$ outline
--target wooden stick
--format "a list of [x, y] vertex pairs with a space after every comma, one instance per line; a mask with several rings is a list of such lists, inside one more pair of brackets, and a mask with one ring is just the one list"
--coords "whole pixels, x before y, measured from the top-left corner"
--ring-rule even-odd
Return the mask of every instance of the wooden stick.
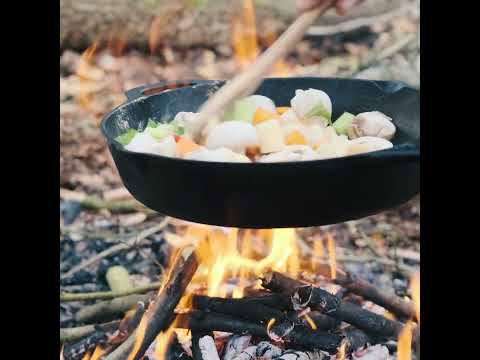
[[201, 121], [205, 122], [211, 117], [219, 115], [225, 107], [229, 105], [236, 98], [249, 95], [254, 92], [262, 81], [264, 76], [268, 74], [276, 62], [281, 59], [301, 40], [305, 33], [318, 17], [324, 13], [332, 4], [334, 0], [328, 0], [321, 5], [300, 15], [280, 37], [253, 63], [243, 72], [238, 75], [219, 90], [200, 108], [200, 116]]
[[[145, 293], [149, 291], [158, 289], [161, 285], [161, 281], [137, 287], [131, 289], [126, 291], [118, 292], [109, 291], [103, 292], [77, 293], [67, 293], [65, 292], [60, 294], [60, 302], [84, 301], [89, 300], [97, 300], [101, 299], [104, 300], [125, 297], [129, 295]], [[135, 301], [139, 301], [143, 299], [141, 299]]]
[[139, 336], [135, 341], [134, 347], [132, 352], [128, 358], [132, 360], [139, 360], [159, 333], [167, 329], [174, 317], [173, 313], [198, 267], [198, 260], [193, 246], [187, 246], [181, 250], [175, 259], [170, 272], [166, 280], [165, 284], [161, 289], [157, 297], [147, 311], [139, 326], [139, 330], [145, 324], [143, 336]]

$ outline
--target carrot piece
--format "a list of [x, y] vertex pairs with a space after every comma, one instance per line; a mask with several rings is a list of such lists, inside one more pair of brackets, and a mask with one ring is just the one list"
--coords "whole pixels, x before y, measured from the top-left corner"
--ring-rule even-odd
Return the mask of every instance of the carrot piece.
[[179, 137], [179, 139], [176, 144], [176, 152], [177, 156], [182, 157], [186, 154], [200, 148], [200, 146], [191, 140], [185, 137]]
[[281, 115], [285, 113], [286, 112], [292, 108], [288, 107], [277, 107], [276, 110], [279, 115]]
[[295, 130], [286, 137], [286, 144], [289, 145], [304, 145], [306, 144], [306, 140], [305, 138], [299, 131]]
[[253, 121], [252, 120], [253, 125], [256, 125], [262, 122], [273, 119], [278, 117], [278, 114], [273, 113], [265, 110], [261, 108], [257, 108], [254, 114]]

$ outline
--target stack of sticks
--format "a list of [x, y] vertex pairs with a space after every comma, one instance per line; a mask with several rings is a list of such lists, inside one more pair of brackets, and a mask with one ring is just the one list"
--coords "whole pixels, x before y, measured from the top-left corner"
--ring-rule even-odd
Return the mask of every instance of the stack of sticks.
[[[263, 289], [247, 291], [245, 296], [240, 299], [211, 297], [193, 294], [189, 310], [175, 311], [198, 266], [197, 256], [191, 246], [180, 251], [162, 288], [143, 314], [144, 307], [140, 306], [130, 322], [129, 331], [124, 331], [121, 344], [117, 336], [114, 344], [107, 339], [103, 360], [127, 359], [132, 360], [146, 359], [145, 354], [160, 333], [164, 332], [171, 327], [191, 330], [192, 348], [181, 346], [175, 336], [170, 340], [166, 354], [167, 359], [219, 360], [221, 355], [224, 360], [252, 360], [256, 358], [287, 360], [300, 358], [306, 360], [323, 359], [343, 351], [346, 356], [353, 355], [356, 359], [374, 349], [385, 356], [377, 359], [388, 358], [388, 352], [383, 345], [388, 343], [389, 351], [395, 351], [394, 342], [404, 327], [404, 321], [416, 318], [413, 304], [393, 295], [385, 295], [369, 283], [342, 272], [333, 281], [341, 290], [333, 294], [321, 288], [287, 276], [278, 272], [269, 272], [261, 278]], [[395, 316], [395, 320], [369, 310], [360, 305], [366, 300], [381, 306]], [[415, 327], [413, 346], [419, 338], [419, 327]], [[231, 334], [226, 338], [219, 337], [219, 332]], [[75, 358], [66, 356], [66, 360]]]

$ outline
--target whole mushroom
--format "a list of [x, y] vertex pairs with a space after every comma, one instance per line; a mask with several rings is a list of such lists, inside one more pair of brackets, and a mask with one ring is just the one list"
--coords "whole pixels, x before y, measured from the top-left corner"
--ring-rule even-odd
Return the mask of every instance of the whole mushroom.
[[323, 91], [316, 89], [303, 90], [299, 89], [295, 91], [295, 96], [291, 100], [291, 106], [297, 116], [303, 119], [307, 119], [313, 117], [323, 117], [327, 123], [331, 120], [332, 110], [332, 103], [329, 96]]
[[370, 112], [359, 113], [351, 122], [347, 128], [347, 133], [350, 139], [354, 139], [367, 136], [379, 137], [388, 140], [392, 139], [396, 132], [396, 128], [392, 121], [392, 119], [386, 115], [378, 111], [374, 111]]
[[247, 148], [259, 146], [259, 141], [256, 128], [252, 125], [248, 123], [240, 121], [225, 121], [212, 128], [206, 139], [206, 147], [209, 149], [228, 148], [237, 153], [244, 154]]

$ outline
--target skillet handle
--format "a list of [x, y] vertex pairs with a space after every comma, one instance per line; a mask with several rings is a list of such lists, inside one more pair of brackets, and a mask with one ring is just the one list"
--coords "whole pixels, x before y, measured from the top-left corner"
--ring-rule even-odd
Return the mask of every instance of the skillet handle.
[[129, 90], [125, 92], [128, 101], [130, 101], [143, 97], [161, 93], [168, 90], [201, 84], [211, 83], [211, 80], [184, 80], [180, 81], [171, 81], [173, 82], [162, 81], [153, 84], [143, 85]]

